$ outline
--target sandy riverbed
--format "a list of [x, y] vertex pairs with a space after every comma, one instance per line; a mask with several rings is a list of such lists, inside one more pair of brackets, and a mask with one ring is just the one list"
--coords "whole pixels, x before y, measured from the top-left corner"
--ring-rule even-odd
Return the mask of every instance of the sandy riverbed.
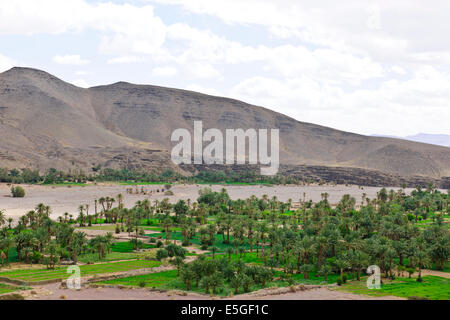
[[[10, 193], [10, 187], [5, 184], [0, 184], [0, 210], [4, 211], [7, 217], [18, 217], [33, 209], [39, 202], [52, 207], [52, 217], [55, 218], [62, 215], [66, 212], [76, 215], [81, 204], [89, 204], [91, 215], [94, 211], [94, 200], [103, 197], [116, 197], [119, 193], [123, 194], [125, 206], [129, 207], [134, 205], [136, 201], [148, 198], [153, 201], [168, 197], [173, 204], [180, 199], [196, 201], [199, 190], [209, 186], [205, 185], [176, 185], [171, 188], [175, 196], [166, 196], [160, 192], [150, 196], [146, 195], [126, 194], [126, 189], [132, 187], [114, 184], [79, 186], [58, 186], [24, 185], [27, 195], [23, 198], [11, 198]], [[244, 199], [252, 195], [259, 197], [266, 194], [270, 197], [276, 196], [279, 200], [286, 201], [291, 198], [295, 203], [304, 197], [302, 193], [306, 193], [306, 200], [320, 201], [322, 193], [328, 193], [330, 203], [337, 203], [344, 194], [349, 194], [356, 198], [357, 203], [360, 203], [362, 194], [366, 192], [366, 196], [371, 198], [376, 197], [376, 193], [381, 188], [373, 187], [365, 187], [361, 189], [356, 186], [262, 186], [238, 186], [234, 185], [228, 186], [213, 185], [211, 189], [218, 191], [225, 187], [232, 199]], [[150, 185], [142, 187], [147, 191], [160, 189], [164, 186]], [[413, 189], [406, 189], [408, 193]]]

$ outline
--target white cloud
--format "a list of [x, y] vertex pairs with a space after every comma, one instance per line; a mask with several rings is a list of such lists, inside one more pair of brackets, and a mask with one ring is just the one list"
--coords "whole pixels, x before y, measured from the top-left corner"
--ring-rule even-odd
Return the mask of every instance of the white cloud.
[[78, 70], [80, 71], [76, 71], [75, 74], [75, 75], [80, 76], [92, 75], [92, 72], [87, 71], [83, 70]]
[[386, 0], [372, 1], [349, 0], [344, 2], [332, 0], [314, 1], [280, 0], [229, 0], [225, 1], [217, 0], [148, 0], [147, 2], [177, 5], [190, 12], [198, 14], [206, 14], [220, 19], [229, 24], [244, 26], [252, 25], [266, 28], [273, 36], [283, 38], [297, 38], [306, 42], [343, 51], [367, 55], [374, 59], [401, 60], [413, 52], [444, 51], [450, 50], [450, 42], [443, 43], [443, 39], [450, 33], [450, 25], [448, 21], [448, 2], [444, 0], [435, 0], [432, 6], [420, 0], [404, 0], [390, 1]]
[[132, 56], [122, 56], [120, 57], [112, 58], [107, 60], [107, 63], [110, 64], [122, 64], [137, 63], [146, 61], [146, 59], [142, 57]]
[[90, 61], [86, 59], [82, 59], [80, 55], [57, 55], [53, 57], [53, 61], [58, 64], [69, 65], [85, 65], [90, 63]]
[[85, 80], [81, 79], [75, 79], [77, 80], [73, 80], [71, 83], [76, 86], [83, 88], [89, 88], [90, 86]]
[[54, 0], [24, 0], [18, 1], [0, 0], [0, 34], [16, 34], [25, 35], [48, 34], [79, 33], [86, 30], [94, 30], [102, 33], [102, 41], [99, 48], [100, 52], [110, 54], [135, 52], [147, 54], [157, 52], [165, 40], [165, 27], [161, 19], [155, 16], [151, 5], [140, 7], [128, 4], [101, 3], [91, 4], [83, 0], [68, 0], [64, 1]]
[[213, 66], [209, 64], [205, 63], [198, 62], [194, 62], [192, 63], [188, 63], [185, 67], [187, 71], [192, 77], [202, 79], [216, 79], [220, 77], [221, 75], [219, 71]]
[[407, 73], [402, 67], [396, 65], [391, 67], [391, 71], [398, 74], [403, 75]]
[[[0, 34], [21, 35], [60, 34], [100, 39], [91, 50], [92, 58], [110, 64], [128, 63], [133, 72], [120, 74], [125, 68], [112, 68], [99, 63], [89, 65], [92, 81], [105, 82], [104, 76], [141, 82], [148, 77], [148, 68], [140, 67], [145, 64], [150, 68], [153, 76], [162, 77], [172, 86], [218, 95], [222, 94], [281, 111], [298, 119], [358, 132], [405, 135], [423, 131], [448, 130], [449, 106], [450, 42], [444, 40], [450, 32], [448, 17], [448, 2], [437, 0], [431, 5], [420, 0], [375, 0], [364, 2], [359, 0], [337, 1], [333, 0], [313, 1], [281, 0], [151, 0], [126, 3], [78, 0], [20, 0], [14, 1], [0, 0]], [[183, 8], [188, 14], [173, 14], [169, 22], [158, 17], [152, 5], [171, 4], [178, 7], [164, 7], [164, 15], [175, 9]], [[89, 61], [75, 55], [55, 57], [55, 62], [81, 65]], [[17, 63], [11, 59], [0, 55], [0, 71]], [[211, 28], [207, 24], [220, 20], [228, 25]], [[197, 14], [211, 16], [199, 24], [195, 18]], [[81, 52], [86, 52], [93, 41], [85, 41]], [[87, 87], [84, 79], [77, 79], [75, 83]], [[76, 72], [76, 76], [82, 78], [88, 73]], [[95, 54], [107, 56], [99, 59]]]
[[302, 121], [322, 124], [343, 130], [367, 134], [382, 133], [397, 135], [405, 134], [413, 134], [419, 131], [434, 133], [445, 132], [450, 118], [450, 75], [439, 72], [434, 68], [429, 66], [422, 66], [415, 71], [411, 79], [404, 81], [392, 80], [383, 81], [376, 89], [357, 89], [353, 91], [344, 90], [338, 86], [322, 84], [320, 82], [303, 77], [282, 80], [260, 77], [245, 79], [231, 89], [228, 95], [261, 106], [278, 106], [277, 111], [288, 115]]
[[0, 72], [3, 72], [8, 70], [17, 65], [17, 63], [15, 60], [0, 54]]
[[152, 71], [152, 75], [159, 77], [170, 77], [176, 75], [178, 71], [177, 70], [176, 68], [169, 66], [165, 66], [163, 67], [155, 67]]

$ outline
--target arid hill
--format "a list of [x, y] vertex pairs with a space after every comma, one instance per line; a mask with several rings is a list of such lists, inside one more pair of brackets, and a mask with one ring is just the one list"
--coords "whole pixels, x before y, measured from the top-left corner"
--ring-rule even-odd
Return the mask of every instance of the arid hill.
[[[104, 167], [140, 169], [160, 169], [174, 166], [169, 159], [171, 147], [170, 135], [176, 128], [186, 128], [192, 131], [194, 120], [203, 120], [204, 128], [217, 128], [223, 130], [227, 128], [280, 128], [280, 159], [282, 170], [307, 176], [315, 172], [322, 172], [321, 176], [336, 172], [339, 181], [339, 172], [347, 172], [352, 178], [345, 180], [353, 183], [369, 179], [373, 175], [390, 177], [391, 181], [431, 178], [438, 182], [450, 175], [450, 148], [396, 139], [358, 135], [308, 123], [301, 122], [276, 112], [235, 100], [182, 90], [148, 85], [136, 85], [123, 82], [84, 89], [69, 84], [43, 71], [27, 68], [15, 68], [0, 74], [0, 167], [18, 168], [29, 167], [45, 170], [51, 167], [65, 170], [79, 168], [89, 171], [93, 165], [100, 164]], [[196, 171], [194, 167], [185, 166], [177, 169], [185, 172]]]

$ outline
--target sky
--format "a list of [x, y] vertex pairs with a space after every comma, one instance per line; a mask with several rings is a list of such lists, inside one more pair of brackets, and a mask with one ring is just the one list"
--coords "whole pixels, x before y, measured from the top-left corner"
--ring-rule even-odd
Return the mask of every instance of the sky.
[[179, 88], [233, 98], [280, 112], [301, 121], [323, 125], [354, 133], [404, 136], [419, 133], [450, 134], [450, 1], [397, 0], [393, 1], [357, 0], [336, 1], [262, 0], [139, 0], [132, 1], [43, 0], [0, 0], [0, 73], [16, 65], [41, 69], [77, 86], [86, 87], [123, 81]]

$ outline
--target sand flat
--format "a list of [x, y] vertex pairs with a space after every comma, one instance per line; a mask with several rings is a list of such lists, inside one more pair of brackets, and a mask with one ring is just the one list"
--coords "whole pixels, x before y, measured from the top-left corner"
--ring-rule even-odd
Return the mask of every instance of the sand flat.
[[[94, 214], [94, 200], [103, 197], [116, 197], [120, 192], [123, 196], [125, 207], [132, 207], [138, 200], [149, 199], [153, 201], [168, 198], [173, 204], [180, 199], [196, 201], [198, 195], [198, 191], [209, 186], [205, 185], [175, 185], [170, 189], [174, 192], [174, 196], [166, 196], [162, 193], [156, 193], [156, 189], [161, 189], [164, 185], [152, 185], [138, 186], [148, 191], [153, 191], [153, 195], [145, 195], [127, 194], [126, 189], [134, 186], [114, 184], [104, 184], [81, 186], [54, 186], [32, 185], [23, 185], [27, 195], [23, 198], [11, 198], [9, 185], [2, 183], [0, 187], [0, 210], [4, 211], [6, 216], [16, 218], [35, 208], [36, 204], [43, 203], [51, 207], [52, 211], [51, 215], [54, 219], [66, 212], [75, 216], [78, 212], [78, 207], [83, 204], [90, 204], [89, 213]], [[212, 185], [211, 187], [215, 192], [225, 188], [232, 199], [245, 199], [252, 195], [262, 197], [265, 193], [270, 197], [276, 196], [279, 200], [284, 201], [291, 199], [296, 202], [303, 198], [303, 193], [306, 193], [306, 200], [321, 201], [321, 193], [329, 193], [328, 199], [332, 204], [337, 203], [344, 194], [349, 194], [355, 197], [357, 203], [361, 203], [361, 197], [364, 192], [368, 198], [375, 198], [379, 187], [365, 187], [361, 189], [357, 186], [347, 186], [339, 185], [335, 186], [323, 185], [300, 186], [288, 185], [265, 186], [255, 185], [250, 186], [232, 185]], [[407, 194], [414, 189], [406, 189]], [[99, 204], [98, 211], [102, 210]], [[399, 187], [393, 187], [395, 191]]]

